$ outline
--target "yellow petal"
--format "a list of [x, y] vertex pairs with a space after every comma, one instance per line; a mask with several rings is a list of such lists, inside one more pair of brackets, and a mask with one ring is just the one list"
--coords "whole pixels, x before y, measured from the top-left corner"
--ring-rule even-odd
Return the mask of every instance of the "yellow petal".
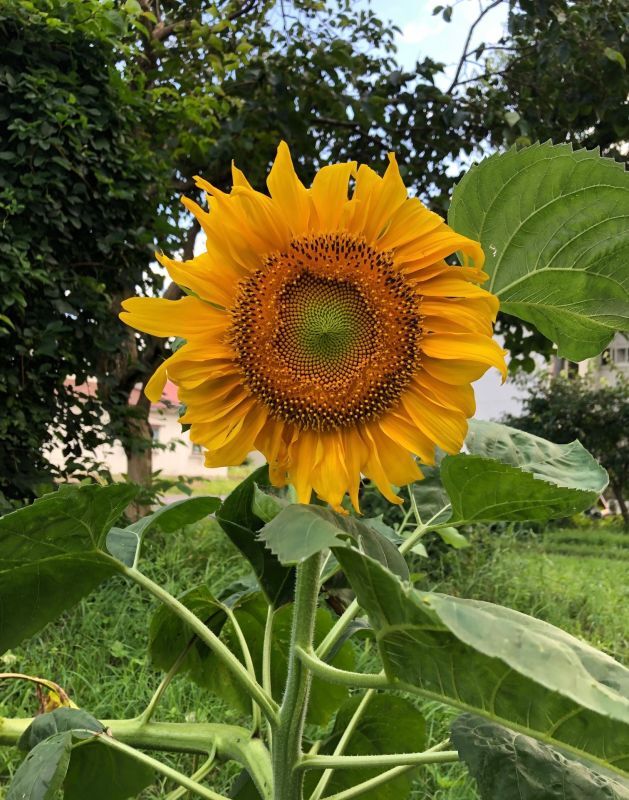
[[275, 205], [279, 207], [281, 213], [292, 233], [296, 236], [307, 232], [311, 208], [310, 198], [307, 190], [296, 175], [288, 146], [283, 140], [278, 147], [276, 158], [267, 179], [267, 185], [272, 198]]
[[232, 305], [236, 292], [238, 283], [242, 276], [231, 264], [225, 262], [221, 264], [213, 263], [207, 253], [188, 261], [179, 262], [169, 258], [163, 254], [156, 254], [158, 261], [167, 269], [172, 280], [180, 286], [189, 289], [202, 299], [226, 309]]
[[[382, 180], [379, 184], [370, 203], [369, 214], [365, 224], [363, 232], [367, 241], [375, 241], [384, 233], [394, 214], [407, 199], [407, 190], [400, 175], [395, 155], [390, 152], [389, 157], [389, 164]], [[379, 246], [386, 248], [378, 241]]]
[[164, 361], [157, 369], [143, 389], [146, 396], [151, 402], [156, 403], [161, 399], [167, 378], [167, 361]]
[[343, 513], [341, 503], [350, 483], [347, 470], [346, 458], [341, 431], [332, 431], [319, 434], [319, 445], [321, 457], [314, 473], [313, 486], [318, 496], [324, 501], [330, 504], [334, 510]]
[[254, 447], [255, 439], [267, 420], [268, 413], [263, 405], [256, 403], [242, 420], [235, 434], [228, 435], [225, 439], [225, 443], [216, 448], [208, 449], [205, 459], [205, 466], [210, 467], [229, 465], [240, 466]]
[[486, 336], [475, 334], [455, 334], [435, 333], [424, 336], [421, 343], [422, 351], [431, 358], [470, 361], [475, 361], [488, 367], [493, 366], [500, 370], [505, 381], [507, 374], [507, 367], [504, 358], [506, 351], [501, 348], [496, 341]]
[[455, 387], [447, 383], [440, 381], [425, 370], [421, 370], [414, 377], [412, 382], [417, 390], [436, 404], [463, 414], [467, 418], [472, 417], [476, 410], [474, 391], [470, 384], [463, 384]]
[[373, 199], [379, 191], [383, 179], [373, 170], [369, 167], [365, 165], [360, 165], [356, 175], [356, 184], [352, 199], [349, 205], [351, 216], [348, 226], [348, 230], [358, 236], [363, 235], [369, 216], [371, 205]]
[[310, 191], [318, 219], [317, 230], [323, 232], [331, 232], [336, 230], [343, 215], [348, 199], [348, 188], [350, 176], [356, 172], [356, 161], [338, 164], [328, 165], [319, 170], [314, 179]]
[[386, 250], [398, 248], [423, 237], [443, 224], [443, 219], [433, 212], [429, 211], [418, 198], [407, 198], [393, 213], [389, 226], [378, 242], [379, 247]]
[[424, 395], [419, 393], [412, 384], [401, 397], [401, 404], [418, 428], [447, 453], [459, 453], [467, 432], [467, 420], [462, 413], [446, 409], [432, 402]]
[[494, 297], [488, 294], [486, 298], [482, 297], [474, 298], [445, 298], [423, 297], [421, 305], [421, 310], [424, 317], [422, 324], [424, 330], [443, 332], [470, 332], [492, 335], [492, 322], [495, 318], [498, 304]]
[[310, 503], [313, 485], [313, 474], [321, 456], [321, 451], [318, 432], [310, 430], [300, 432], [290, 447], [289, 454], [289, 479], [296, 491], [298, 502], [303, 503]]
[[431, 358], [423, 354], [422, 356], [421, 367], [432, 376], [445, 383], [454, 386], [458, 386], [473, 382], [479, 379], [487, 370], [487, 365], [476, 362], [463, 360], [450, 361], [441, 359]]
[[343, 431], [343, 449], [345, 454], [348, 483], [348, 493], [353, 506], [357, 513], [360, 513], [359, 498], [359, 492], [361, 475], [369, 457], [369, 452], [368, 448], [357, 430], [351, 428]]
[[369, 430], [377, 449], [378, 458], [389, 481], [393, 484], [400, 487], [422, 479], [423, 475], [413, 457], [408, 450], [386, 435], [378, 424], [370, 424]]
[[232, 161], [232, 181], [234, 187], [244, 187], [249, 189], [253, 189], [253, 188], [242, 171], [235, 165], [234, 161]]
[[397, 263], [401, 264], [404, 270], [404, 262], [413, 262], [413, 271], [428, 266], [457, 252], [462, 254], [467, 264], [473, 261], [473, 266], [478, 269], [482, 268], [484, 261], [484, 255], [482, 249], [478, 243], [456, 233], [444, 223], [439, 227], [427, 234], [395, 249], [395, 258]]
[[360, 431], [361, 436], [367, 448], [368, 454], [363, 470], [364, 474], [375, 483], [380, 492], [391, 502], [398, 505], [403, 503], [402, 499], [393, 493], [391, 485], [393, 481], [391, 476], [388, 475], [382, 463], [378, 449], [378, 444], [375, 440], [368, 426], [363, 426]]
[[426, 464], [434, 464], [435, 449], [434, 442], [422, 433], [413, 422], [409, 415], [405, 413], [403, 407], [399, 406], [396, 410], [387, 412], [379, 421], [379, 425], [386, 435], [410, 452], [416, 455]]
[[178, 336], [184, 338], [197, 335], [220, 334], [226, 330], [230, 321], [228, 315], [193, 297], [185, 297], [175, 301], [162, 298], [154, 298], [132, 297], [122, 302], [123, 311], [119, 317], [127, 324], [139, 330], [152, 335], [162, 337]]

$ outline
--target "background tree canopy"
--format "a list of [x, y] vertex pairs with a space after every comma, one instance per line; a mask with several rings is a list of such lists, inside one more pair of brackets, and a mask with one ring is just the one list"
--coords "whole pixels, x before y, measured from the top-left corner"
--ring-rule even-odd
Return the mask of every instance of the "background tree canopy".
[[[176, 297], [177, 288], [166, 285], [151, 256], [155, 246], [190, 257], [198, 230], [178, 201], [182, 192], [199, 199], [191, 177], [197, 173], [226, 189], [232, 157], [242, 165], [260, 188], [279, 139], [287, 139], [307, 180], [323, 160], [352, 158], [379, 166], [390, 149], [396, 150], [406, 182], [438, 211], [445, 212], [460, 160], [506, 143], [548, 139], [595, 146], [618, 158], [627, 132], [627, 11], [622, 0], [570, 3], [565, 0], [510, 0], [508, 30], [502, 39], [464, 53], [449, 88], [443, 89], [445, 65], [426, 58], [409, 71], [396, 64], [393, 24], [378, 19], [367, 5], [344, 0], [182, 2], [146, 0], [7, 0], [0, 11], [0, 119], [5, 127], [0, 155], [1, 250], [0, 334], [6, 339], [0, 355], [0, 403], [6, 411], [0, 423], [0, 492], [13, 501], [28, 496], [49, 468], [42, 454], [53, 427], [62, 433], [67, 472], [80, 473], [79, 453], [103, 439], [120, 438], [128, 453], [130, 478], [147, 483], [151, 473], [148, 403], [141, 394], [137, 406], [129, 406], [130, 393], [164, 357], [168, 344], [127, 330], [117, 320], [120, 300], [140, 290]], [[499, 324], [518, 366], [531, 367], [530, 351], [551, 352], [547, 340], [506, 316]], [[98, 395], [78, 406], [63, 382], [71, 374], [79, 385], [90, 374], [98, 379]], [[450, 20], [452, 5], [437, 11]], [[486, 2], [481, 13], [504, 1]]]

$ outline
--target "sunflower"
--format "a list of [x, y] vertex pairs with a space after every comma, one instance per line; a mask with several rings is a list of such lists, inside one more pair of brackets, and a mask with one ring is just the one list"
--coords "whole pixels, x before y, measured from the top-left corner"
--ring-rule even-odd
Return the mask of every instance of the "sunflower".
[[[300, 502], [310, 502], [312, 491], [339, 510], [346, 492], [357, 510], [361, 474], [371, 479], [392, 503], [402, 502], [393, 489], [422, 478], [418, 463], [433, 464], [436, 445], [449, 454], [460, 451], [475, 404], [472, 383], [493, 365], [505, 373], [504, 352], [492, 338], [492, 325], [498, 309], [498, 299], [478, 286], [486, 279], [480, 245], [455, 232], [416, 198], [409, 198], [393, 154], [383, 178], [367, 166], [349, 162], [322, 167], [307, 190], [296, 175], [287, 144], [281, 143], [267, 181], [269, 196], [254, 190], [240, 170], [233, 166], [233, 189], [226, 194], [201, 178], [195, 179], [208, 195], [208, 212], [185, 197], [183, 203], [198, 219], [207, 238], [206, 252], [184, 263], [159, 255], [159, 260], [188, 295], [178, 300], [134, 297], [124, 302], [121, 318], [136, 329], [156, 336], [184, 338], [186, 343], [160, 366], [144, 390], [152, 401], [159, 400], [167, 377], [178, 386], [179, 400], [187, 407], [181, 423], [190, 423], [190, 440], [206, 448], [205, 466], [238, 465], [255, 448], [268, 459], [271, 481], [278, 486], [293, 484]], [[445, 259], [456, 252], [464, 266], [450, 266]], [[348, 197], [350, 179], [356, 184]]]

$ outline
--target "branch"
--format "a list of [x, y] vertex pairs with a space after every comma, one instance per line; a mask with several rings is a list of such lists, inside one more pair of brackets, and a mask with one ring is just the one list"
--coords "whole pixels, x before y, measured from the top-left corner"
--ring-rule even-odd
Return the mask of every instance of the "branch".
[[460, 59], [452, 82], [450, 86], [446, 91], [446, 94], [451, 94], [453, 90], [457, 85], [460, 74], [468, 54], [468, 50], [472, 36], [477, 25], [481, 20], [489, 11], [503, 2], [503, 0], [495, 0], [491, 3], [484, 9], [483, 9], [475, 21], [471, 25], [464, 45], [462, 54]]

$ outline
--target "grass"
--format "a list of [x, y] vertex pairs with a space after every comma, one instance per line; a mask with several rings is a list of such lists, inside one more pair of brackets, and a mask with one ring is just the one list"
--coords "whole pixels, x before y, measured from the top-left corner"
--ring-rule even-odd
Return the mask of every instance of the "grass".
[[[507, 534], [477, 534], [472, 549], [447, 553], [430, 584], [438, 590], [500, 603], [539, 617], [578, 635], [626, 663], [629, 659], [629, 587], [626, 581], [626, 564], [617, 554], [628, 550], [623, 533], [603, 526], [550, 531], [523, 539]], [[141, 713], [161, 678], [145, 658], [148, 624], [156, 604], [138, 588], [116, 578], [18, 649], [0, 659], [0, 671], [19, 671], [51, 678], [64, 686], [76, 702], [100, 718], [128, 717]], [[246, 571], [243, 560], [211, 519], [173, 534], [150, 537], [141, 567], [153, 578], [174, 594], [204, 582], [217, 592]], [[157, 718], [168, 721], [182, 720], [245, 722], [217, 699], [178, 677], [170, 686], [159, 707]], [[478, 797], [462, 765], [454, 764], [420, 771], [410, 800], [474, 800]], [[0, 716], [30, 716], [37, 711], [37, 699], [32, 688], [17, 682], [2, 684]], [[458, 713], [435, 703], [416, 701], [426, 718], [431, 744], [447, 737], [449, 721]], [[208, 785], [225, 794], [238, 770], [236, 764], [220, 765], [210, 777]], [[0, 750], [0, 798], [19, 760], [14, 750]], [[174, 786], [162, 780], [141, 794], [141, 800], [162, 799]], [[174, 765], [190, 773], [194, 768], [193, 756], [165, 756]], [[566, 546], [588, 547], [588, 554], [568, 555], [561, 551]], [[360, 654], [362, 663], [371, 656], [367, 652]]]
[[[191, 479], [188, 485], [192, 496], [203, 495], [212, 495], [225, 496], [235, 489], [238, 484], [252, 472], [254, 468], [248, 465], [234, 467], [228, 467], [228, 472], [227, 477], [221, 478], [219, 477], [206, 479], [202, 478]], [[178, 496], [182, 495], [181, 489], [177, 486], [173, 486], [165, 492], [166, 496]], [[178, 479], [173, 476], [164, 476], [165, 480], [169, 480], [177, 481]]]

